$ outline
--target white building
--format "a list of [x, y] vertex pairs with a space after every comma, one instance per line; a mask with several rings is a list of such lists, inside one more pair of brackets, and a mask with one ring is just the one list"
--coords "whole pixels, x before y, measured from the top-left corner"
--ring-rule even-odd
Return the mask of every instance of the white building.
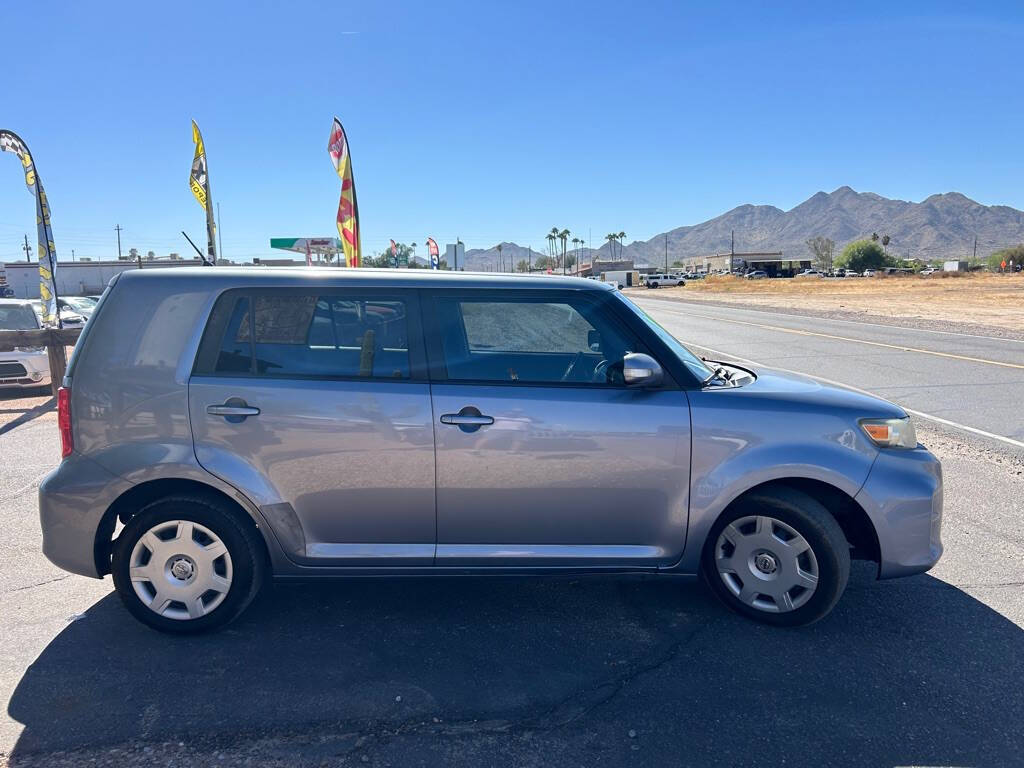
[[[114, 260], [112, 261], [78, 261], [74, 262], [62, 261], [58, 262], [56, 277], [58, 295], [99, 295], [114, 275], [126, 270], [139, 269], [139, 261]], [[16, 298], [38, 298], [40, 284], [38, 262], [9, 262], [3, 265], [6, 279]], [[194, 260], [182, 260], [142, 259], [142, 268], [197, 266], [200, 262], [197, 256]]]

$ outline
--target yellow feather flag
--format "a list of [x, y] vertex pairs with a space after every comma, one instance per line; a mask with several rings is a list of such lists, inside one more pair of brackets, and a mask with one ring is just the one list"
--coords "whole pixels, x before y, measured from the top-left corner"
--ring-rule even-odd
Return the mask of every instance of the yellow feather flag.
[[359, 267], [361, 262], [361, 242], [358, 218], [358, 209], [349, 147], [345, 132], [339, 120], [335, 116], [329, 138], [328, 151], [335, 169], [342, 182], [342, 187], [337, 216], [337, 225], [347, 267]]

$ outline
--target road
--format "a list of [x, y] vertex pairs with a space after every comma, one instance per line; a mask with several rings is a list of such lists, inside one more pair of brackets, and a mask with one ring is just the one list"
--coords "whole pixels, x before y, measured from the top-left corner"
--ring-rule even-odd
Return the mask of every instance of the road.
[[[0, 751], [12, 766], [97, 765], [421, 765], [612, 766], [685, 765], [1024, 765], [1024, 541], [1024, 458], [1010, 446], [922, 420], [920, 437], [943, 460], [946, 481], [945, 556], [930, 574], [878, 583], [867, 565], [855, 567], [846, 595], [829, 618], [809, 629], [782, 631], [748, 622], [722, 609], [701, 585], [645, 579], [429, 579], [272, 587], [236, 624], [217, 634], [195, 638], [162, 637], [133, 621], [104, 582], [65, 575], [41, 557], [35, 496], [39, 476], [58, 461], [56, 424], [39, 416], [0, 435], [0, 702]], [[822, 345], [812, 368], [813, 351], [745, 339], [762, 329], [687, 317], [675, 306], [655, 312], [682, 337], [721, 350], [811, 370], [880, 392], [875, 355], [906, 355], [913, 372], [901, 389], [884, 392], [905, 403], [918, 396], [911, 376], [947, 378], [947, 367], [960, 362], [793, 335], [795, 342]], [[1020, 429], [956, 402], [940, 413], [1012, 436]], [[821, 330], [819, 321], [777, 319], [761, 324], [804, 323], [804, 329]], [[938, 400], [912, 400], [919, 407], [938, 411]]]
[[818, 318], [769, 311], [717, 306], [712, 304], [653, 298], [645, 291], [630, 296], [655, 317], [665, 328], [699, 354], [714, 359], [729, 357], [802, 373], [864, 389], [901, 405], [919, 417], [965, 429], [1018, 449], [1024, 449], [1024, 341], [976, 335], [909, 328], [855, 321]]

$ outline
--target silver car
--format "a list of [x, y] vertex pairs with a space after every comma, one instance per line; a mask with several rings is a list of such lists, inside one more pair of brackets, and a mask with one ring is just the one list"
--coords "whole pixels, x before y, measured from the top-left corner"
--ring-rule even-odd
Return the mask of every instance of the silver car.
[[880, 579], [925, 572], [939, 559], [942, 489], [940, 463], [919, 444], [906, 413], [894, 404], [806, 379], [698, 359], [619, 292], [594, 281], [573, 278], [363, 270], [185, 268], [123, 272], [112, 281], [76, 346], [58, 402], [63, 461], [39, 487], [44, 553], [67, 571], [100, 579], [108, 573], [130, 613], [159, 631], [192, 632], [220, 626], [241, 614], [267, 577], [632, 572], [702, 578], [726, 604], [743, 615], [776, 625], [804, 625], [828, 615], [846, 587], [851, 557], [876, 561]]
[[[0, 347], [0, 390], [48, 386], [50, 382], [49, 360], [45, 347], [19, 346], [4, 350]], [[17, 299], [0, 299], [0, 331], [31, 330], [39, 330], [42, 325], [30, 301]]]

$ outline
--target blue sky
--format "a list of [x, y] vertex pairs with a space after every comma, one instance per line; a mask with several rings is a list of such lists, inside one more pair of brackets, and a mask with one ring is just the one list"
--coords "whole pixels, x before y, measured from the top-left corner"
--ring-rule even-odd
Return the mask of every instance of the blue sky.
[[[268, 254], [271, 236], [333, 236], [339, 185], [325, 150], [331, 119], [338, 114], [350, 135], [366, 252], [384, 249], [389, 238], [423, 243], [426, 237], [483, 248], [503, 239], [542, 247], [550, 226], [566, 227], [600, 245], [604, 232], [625, 230], [629, 241], [704, 220], [748, 201], [789, 208], [816, 192], [844, 185], [910, 201], [954, 189], [982, 202], [1024, 208], [1024, 5], [913, 3], [769, 3], [339, 2], [318, 3], [8, 3], [0, 33], [0, 126], [17, 131], [30, 145], [50, 200], [59, 257], [116, 255], [115, 224], [121, 224], [124, 248], [188, 253], [180, 229], [202, 243], [205, 220], [186, 183], [192, 155], [190, 118], [198, 120], [208, 147], [213, 196], [222, 206], [224, 255], [235, 260]], [[18, 260], [23, 233], [34, 239], [34, 208], [13, 155], [0, 155], [0, 260]]]

